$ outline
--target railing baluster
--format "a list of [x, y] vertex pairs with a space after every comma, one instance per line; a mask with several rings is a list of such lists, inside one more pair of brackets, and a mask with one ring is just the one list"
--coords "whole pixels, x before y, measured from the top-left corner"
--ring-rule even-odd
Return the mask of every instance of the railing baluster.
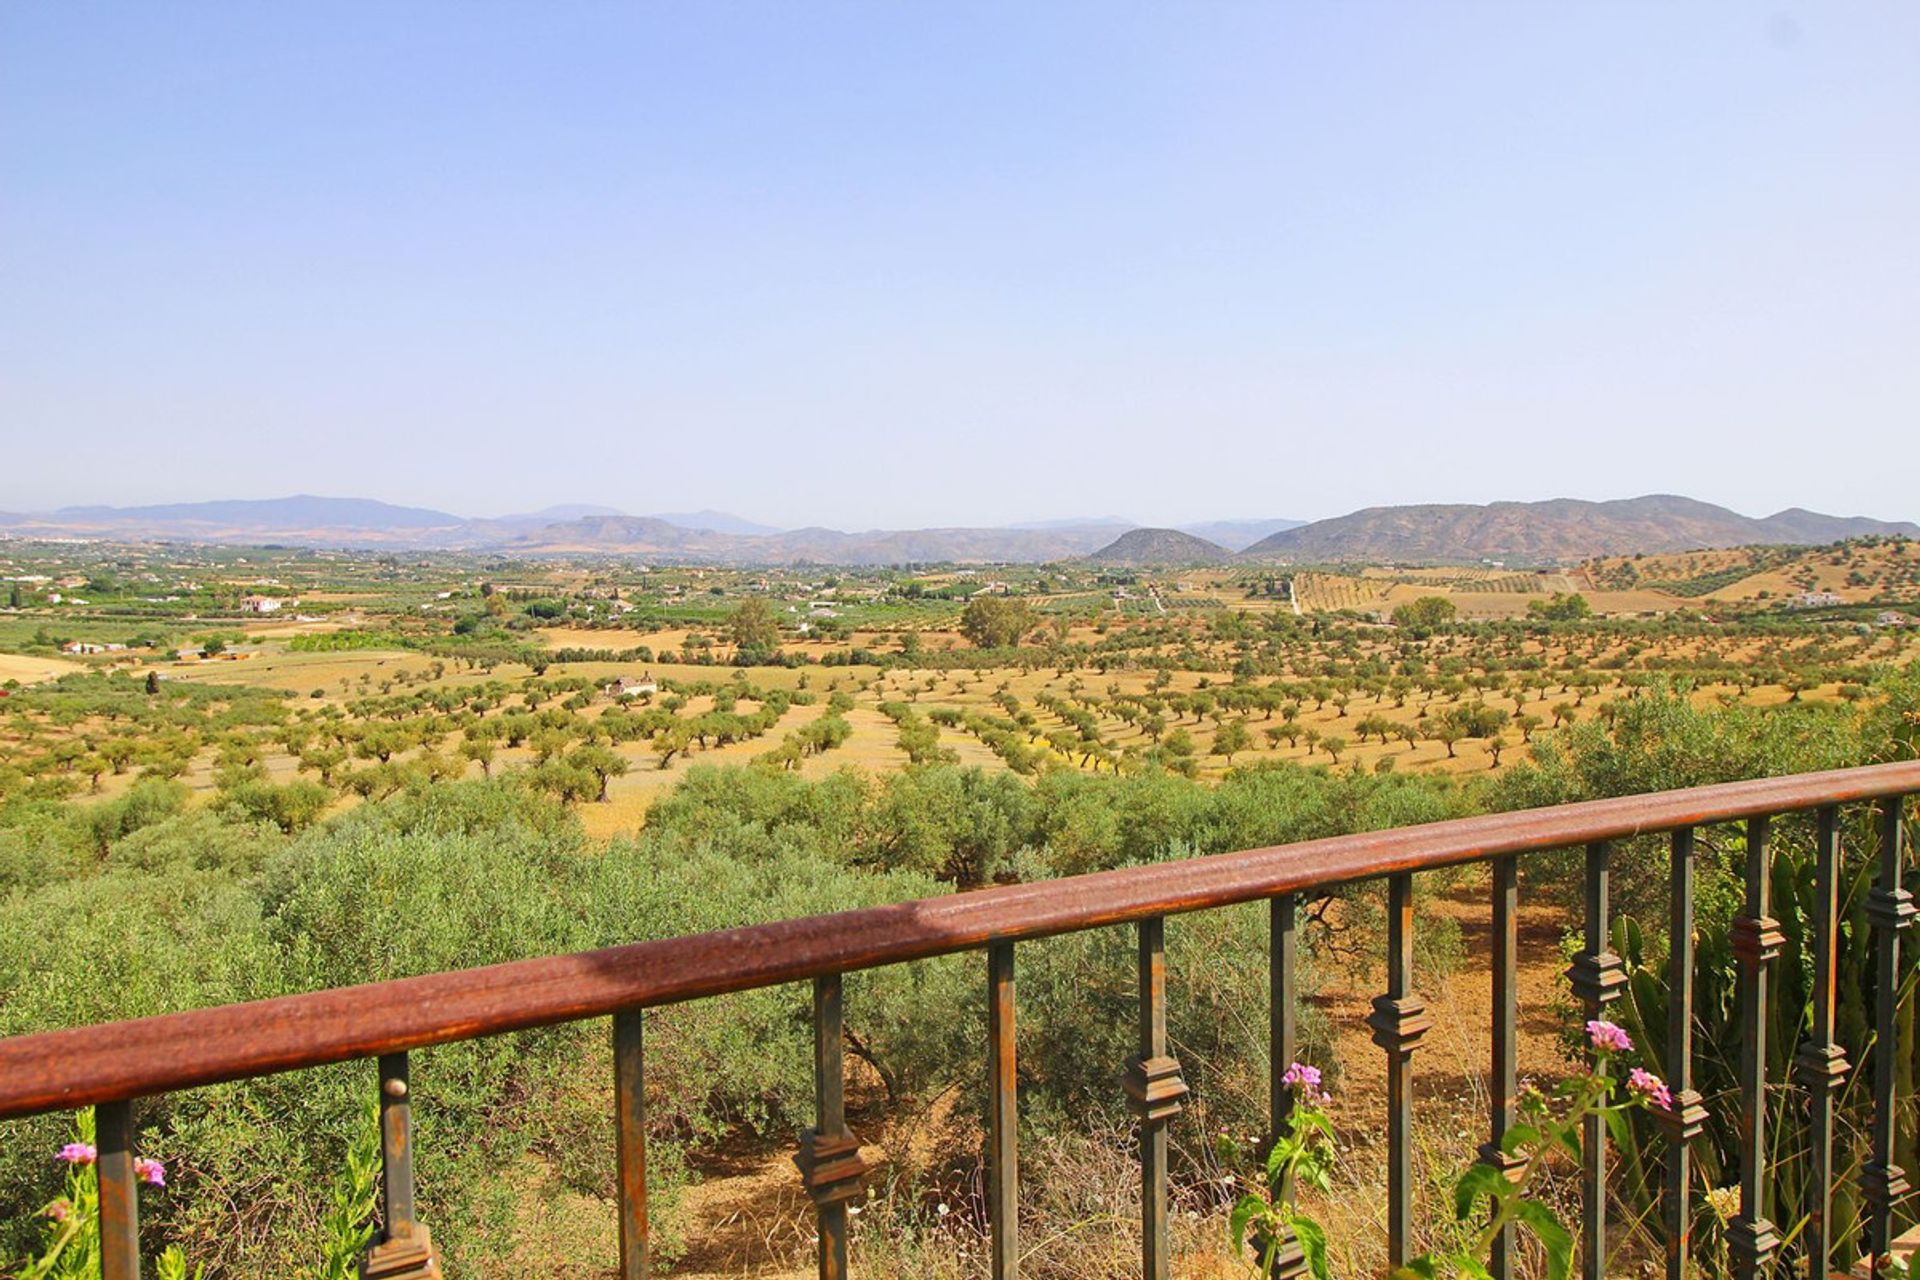
[[649, 1273], [649, 1232], [646, 1175], [646, 1114], [644, 1068], [644, 1014], [637, 1009], [618, 1012], [612, 1018], [612, 1036], [615, 1066], [615, 1123], [618, 1170], [618, 1220], [621, 1280], [645, 1280]]
[[[1297, 970], [1297, 895], [1283, 893], [1270, 901], [1270, 1142], [1277, 1141], [1291, 1114], [1295, 1091], [1283, 1080], [1288, 1068], [1296, 1059]], [[1306, 1258], [1297, 1241], [1291, 1239], [1281, 1242], [1273, 1257], [1272, 1280], [1292, 1280], [1306, 1272]]]
[[1129, 1106], [1139, 1119], [1141, 1144], [1143, 1277], [1147, 1280], [1170, 1280], [1171, 1254], [1168, 1221], [1168, 1121], [1180, 1111], [1188, 1091], [1176, 1059], [1168, 1051], [1163, 917], [1143, 919], [1138, 925], [1139, 1053], [1129, 1061], [1123, 1080]]
[[1868, 1206], [1869, 1247], [1875, 1274], [1889, 1253], [1893, 1237], [1892, 1208], [1910, 1189], [1903, 1170], [1895, 1161], [1898, 1049], [1897, 1017], [1899, 1000], [1901, 932], [1911, 926], [1916, 912], [1912, 895], [1902, 887], [1902, 798], [1894, 797], [1882, 801], [1878, 811], [1879, 859], [1878, 882], [1868, 898], [1867, 913], [1874, 924], [1877, 946], [1876, 997], [1874, 1024], [1872, 1153], [1862, 1172], [1862, 1192]]
[[1413, 884], [1410, 872], [1388, 877], [1387, 992], [1373, 1001], [1373, 1012], [1367, 1020], [1374, 1042], [1387, 1053], [1388, 1161], [1388, 1268], [1401, 1266], [1411, 1256], [1413, 1179], [1411, 1138], [1412, 1098], [1410, 1060], [1416, 1044], [1431, 1026], [1423, 1002], [1412, 992]]
[[1665, 1188], [1666, 1270], [1669, 1280], [1683, 1280], [1690, 1266], [1691, 1196], [1691, 1141], [1703, 1131], [1706, 1115], [1701, 1095], [1692, 1088], [1692, 1023], [1694, 944], [1693, 938], [1695, 831], [1689, 826], [1672, 831], [1670, 864], [1669, 989], [1667, 1065], [1672, 1106], [1660, 1114], [1669, 1142]]
[[1285, 1073], [1296, 1057], [1297, 973], [1296, 894], [1282, 894], [1270, 900], [1270, 1142], [1276, 1139], [1291, 1114], [1294, 1092], [1283, 1080]]
[[989, 1062], [989, 1148], [987, 1205], [991, 1231], [991, 1274], [994, 1280], [1014, 1280], [1018, 1273], [1017, 1174], [1017, 1092], [1015, 1026], [1014, 952], [1012, 943], [994, 943], [988, 948]]
[[800, 1154], [795, 1158], [809, 1193], [816, 1205], [818, 1224], [818, 1274], [821, 1280], [844, 1280], [848, 1274], [847, 1203], [863, 1194], [866, 1167], [859, 1153], [860, 1143], [845, 1125], [842, 978], [837, 973], [814, 980], [816, 1126], [802, 1134]]
[[1811, 1034], [1795, 1054], [1795, 1071], [1809, 1095], [1810, 1172], [1805, 1239], [1811, 1280], [1823, 1280], [1828, 1275], [1831, 1252], [1830, 1215], [1833, 1175], [1833, 1129], [1835, 1094], [1844, 1082], [1849, 1068], [1844, 1050], [1834, 1041], [1838, 895], [1840, 849], [1837, 807], [1827, 806], [1818, 810], [1816, 846], [1816, 886], [1813, 942], [1815, 967]]
[[[1582, 1000], [1588, 1020], [1602, 1019], [1627, 981], [1622, 960], [1610, 949], [1610, 842], [1597, 842], [1586, 846], [1584, 862], [1585, 946], [1567, 971], [1575, 994]], [[1581, 1250], [1583, 1280], [1605, 1280], [1607, 1252], [1607, 1135], [1602, 1116], [1588, 1116], [1583, 1133]], [[1597, 1072], [1601, 1070], [1596, 1051], [1588, 1050], [1588, 1066]]]
[[98, 1190], [102, 1280], [139, 1280], [140, 1271], [137, 1181], [133, 1170], [131, 1103], [124, 1101], [101, 1104], [96, 1109], [96, 1169]]
[[362, 1280], [423, 1280], [441, 1275], [428, 1229], [416, 1219], [414, 1204], [413, 1147], [408, 1055], [404, 1052], [379, 1056], [382, 1169], [383, 1237], [362, 1259]]
[[[1516, 1177], [1523, 1161], [1502, 1151], [1502, 1141], [1515, 1119], [1515, 1100], [1518, 1092], [1516, 1058], [1517, 984], [1517, 857], [1497, 857], [1491, 864], [1493, 884], [1491, 991], [1492, 999], [1491, 1032], [1493, 1059], [1489, 1082], [1490, 1108], [1490, 1139], [1479, 1150], [1480, 1160], [1510, 1177]], [[1514, 1236], [1511, 1226], [1502, 1231], [1492, 1246], [1489, 1269], [1495, 1280], [1511, 1280]]]
[[1727, 1246], [1739, 1277], [1752, 1280], [1769, 1272], [1782, 1242], [1768, 1215], [1768, 1192], [1766, 1130], [1766, 1075], [1770, 963], [1779, 956], [1786, 937], [1771, 913], [1771, 861], [1768, 849], [1770, 819], [1758, 816], [1747, 823], [1743, 915], [1732, 923], [1732, 945], [1740, 964], [1740, 989], [1746, 1043], [1740, 1065], [1741, 1108], [1741, 1196], [1739, 1213], [1727, 1228]]

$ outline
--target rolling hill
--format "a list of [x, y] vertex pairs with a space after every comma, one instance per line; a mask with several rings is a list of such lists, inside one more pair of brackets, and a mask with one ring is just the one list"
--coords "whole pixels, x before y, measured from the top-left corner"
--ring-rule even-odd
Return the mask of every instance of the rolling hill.
[[1098, 562], [1135, 567], [1224, 563], [1232, 559], [1232, 554], [1217, 544], [1176, 529], [1164, 528], [1139, 528], [1127, 532], [1111, 543], [1091, 553], [1088, 558]]
[[1248, 559], [1284, 559], [1296, 562], [1467, 563], [1491, 558], [1517, 564], [1563, 563], [1599, 556], [1747, 545], [1816, 544], [1867, 534], [1920, 534], [1920, 525], [1834, 516], [1793, 509], [1758, 520], [1716, 505], [1673, 495], [1652, 496], [1604, 502], [1563, 499], [1529, 503], [1437, 504], [1370, 508], [1273, 534], [1243, 552]]

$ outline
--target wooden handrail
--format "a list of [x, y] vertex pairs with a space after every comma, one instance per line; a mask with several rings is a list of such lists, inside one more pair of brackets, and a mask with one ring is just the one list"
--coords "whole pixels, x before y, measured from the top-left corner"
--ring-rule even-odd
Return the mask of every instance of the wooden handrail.
[[1515, 854], [1550, 851], [1643, 834], [1920, 792], [1920, 762], [1900, 762], [1504, 813], [1128, 868], [681, 937], [0, 1040], [0, 1119], [97, 1104], [531, 1028], [1053, 935]]

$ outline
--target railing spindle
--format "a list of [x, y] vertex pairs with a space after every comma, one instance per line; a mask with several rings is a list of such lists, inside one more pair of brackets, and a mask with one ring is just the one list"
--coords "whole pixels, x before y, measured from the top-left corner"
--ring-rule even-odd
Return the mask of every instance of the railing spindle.
[[1703, 1131], [1706, 1115], [1701, 1095], [1692, 1088], [1692, 1047], [1694, 872], [1696, 842], [1694, 828], [1684, 827], [1672, 831], [1670, 862], [1669, 991], [1667, 1062], [1671, 1107], [1659, 1113], [1669, 1144], [1665, 1184], [1666, 1272], [1669, 1280], [1684, 1280], [1690, 1265], [1691, 1216], [1691, 1141]]
[[[1269, 1143], [1276, 1142], [1291, 1116], [1295, 1091], [1284, 1080], [1288, 1068], [1296, 1059], [1297, 971], [1297, 895], [1283, 894], [1270, 900], [1270, 1124]], [[1289, 1239], [1280, 1243], [1274, 1254], [1272, 1280], [1292, 1280], [1306, 1272], [1306, 1258], [1297, 1241]]]
[[1296, 894], [1282, 894], [1271, 900], [1270, 905], [1270, 1142], [1277, 1138], [1290, 1117], [1294, 1092], [1284, 1081], [1285, 1072], [1296, 1059], [1297, 971]]
[[816, 1205], [818, 1224], [818, 1274], [821, 1280], [845, 1280], [848, 1274], [847, 1203], [863, 1194], [866, 1167], [860, 1155], [860, 1142], [846, 1127], [844, 1109], [844, 1071], [842, 977], [836, 974], [815, 979], [814, 997], [816, 1124], [802, 1135], [800, 1152], [796, 1159], [808, 1191]]
[[646, 1175], [646, 1112], [644, 1070], [644, 1014], [637, 1009], [617, 1012], [612, 1019], [612, 1037], [615, 1066], [615, 1124], [618, 1170], [618, 1220], [621, 1280], [646, 1280], [649, 1274], [649, 1232]]
[[[1610, 949], [1610, 867], [1612, 847], [1607, 841], [1587, 845], [1584, 858], [1585, 946], [1567, 971], [1575, 994], [1581, 999], [1588, 1020], [1602, 1019], [1627, 981], [1622, 960]], [[1581, 1247], [1583, 1280], [1605, 1280], [1607, 1252], [1607, 1135], [1602, 1116], [1588, 1116], [1583, 1133]], [[1588, 1068], [1601, 1071], [1596, 1051], [1588, 1049]]]
[[[1613, 886], [1613, 843], [1599, 841], [1586, 845], [1586, 945], [1567, 968], [1567, 976], [1590, 1021], [1603, 1018], [1626, 984], [1626, 971], [1609, 940], [1609, 895]], [[1580, 1271], [1583, 1280], [1605, 1280], [1607, 1269], [1607, 1129], [1601, 1116], [1589, 1115], [1580, 1146]], [[1598, 1054], [1588, 1049], [1588, 1070], [1601, 1071]]]
[[1367, 1020], [1374, 1041], [1387, 1054], [1388, 1220], [1388, 1268], [1403, 1265], [1411, 1255], [1413, 1178], [1411, 1136], [1412, 1104], [1411, 1056], [1419, 1040], [1431, 1026], [1423, 1002], [1412, 992], [1413, 884], [1410, 872], [1388, 876], [1387, 992], [1373, 1000], [1373, 1012]]
[[1862, 1192], [1868, 1206], [1869, 1247], [1875, 1274], [1889, 1254], [1893, 1238], [1892, 1207], [1911, 1190], [1903, 1170], [1895, 1161], [1898, 1049], [1897, 1017], [1899, 1000], [1901, 932], [1911, 926], [1916, 913], [1913, 897], [1902, 885], [1902, 798], [1892, 797], [1881, 802], [1878, 812], [1879, 857], [1878, 882], [1868, 898], [1867, 914], [1872, 921], [1877, 943], [1876, 996], [1874, 1021], [1872, 1153], [1861, 1174]]
[[[1481, 1161], [1511, 1177], [1516, 1177], [1523, 1161], [1502, 1151], [1502, 1141], [1515, 1119], [1515, 1101], [1518, 1091], [1516, 1057], [1517, 987], [1517, 857], [1496, 858], [1491, 864], [1493, 889], [1491, 982], [1492, 986], [1490, 1100], [1490, 1139], [1478, 1150]], [[1492, 1247], [1489, 1269], [1495, 1280], [1511, 1280], [1514, 1234], [1510, 1226], [1499, 1234]]]
[[1740, 965], [1740, 991], [1746, 1044], [1740, 1064], [1741, 1109], [1741, 1193], [1739, 1213], [1727, 1228], [1727, 1246], [1739, 1277], [1754, 1280], [1770, 1271], [1782, 1241], [1768, 1214], [1766, 1123], [1767, 1102], [1766, 1083], [1769, 1013], [1769, 966], [1780, 953], [1786, 937], [1771, 914], [1771, 861], [1768, 848], [1770, 819], [1758, 816], [1747, 823], [1743, 914], [1732, 923], [1732, 944]]
[[995, 943], [988, 947], [989, 1065], [989, 1146], [987, 1207], [991, 1230], [990, 1252], [992, 1280], [1014, 1280], [1018, 1273], [1017, 1174], [1017, 1091], [1015, 1025], [1014, 951], [1012, 943]]
[[1168, 1051], [1163, 917], [1151, 917], [1138, 924], [1139, 1052], [1130, 1060], [1121, 1082], [1140, 1125], [1142, 1185], [1142, 1273], [1145, 1280], [1170, 1280], [1171, 1248], [1168, 1220], [1168, 1123], [1180, 1110], [1188, 1091], [1177, 1061]]
[[413, 1146], [408, 1056], [405, 1052], [379, 1056], [383, 1237], [363, 1258], [361, 1270], [362, 1280], [424, 1280], [441, 1274], [427, 1227], [416, 1219], [414, 1203]]
[[133, 1167], [131, 1103], [123, 1101], [100, 1104], [96, 1109], [96, 1168], [98, 1192], [102, 1280], [139, 1280], [140, 1272], [137, 1178]]
[[1805, 1234], [1809, 1273], [1812, 1280], [1823, 1280], [1828, 1275], [1832, 1244], [1830, 1226], [1833, 1174], [1833, 1129], [1835, 1097], [1850, 1068], [1843, 1048], [1834, 1041], [1840, 845], [1837, 807], [1827, 806], [1818, 810], [1816, 845], [1816, 886], [1813, 933], [1815, 970], [1811, 1033], [1795, 1054], [1795, 1071], [1809, 1095], [1810, 1174]]

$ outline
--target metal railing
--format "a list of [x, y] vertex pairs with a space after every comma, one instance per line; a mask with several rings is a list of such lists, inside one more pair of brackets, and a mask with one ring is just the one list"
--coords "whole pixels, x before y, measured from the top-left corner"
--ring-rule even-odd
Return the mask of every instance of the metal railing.
[[[1769, 912], [1769, 819], [1789, 813], [1817, 812], [1814, 1011], [1794, 1069], [1811, 1111], [1811, 1177], [1804, 1251], [1810, 1276], [1829, 1274], [1835, 1092], [1851, 1068], [1834, 1034], [1841, 805], [1876, 804], [1878, 875], [1867, 906], [1877, 946], [1871, 1154], [1861, 1178], [1870, 1253], [1876, 1265], [1893, 1247], [1893, 1207], [1910, 1190], [1895, 1155], [1899, 947], [1916, 909], [1903, 885], [1902, 805], [1920, 790], [1920, 762], [1904, 762], [1557, 806], [1162, 863], [611, 948], [0, 1040], [0, 1119], [96, 1106], [104, 1280], [139, 1276], [137, 1185], [132, 1164], [132, 1101], [168, 1092], [355, 1059], [377, 1059], [382, 1134], [384, 1230], [364, 1264], [368, 1277], [437, 1276], [430, 1236], [414, 1215], [408, 1054], [433, 1045], [611, 1015], [622, 1278], [648, 1275], [644, 1009], [808, 979], [814, 990], [816, 1124], [802, 1135], [797, 1161], [819, 1216], [819, 1275], [847, 1275], [847, 1203], [862, 1193], [863, 1163], [843, 1107], [842, 974], [968, 950], [986, 952], [989, 1094], [987, 1195], [992, 1275], [1010, 1280], [1018, 1270], [1014, 957], [1022, 941], [1132, 923], [1139, 930], [1139, 1046], [1121, 1082], [1140, 1126], [1144, 1278], [1169, 1277], [1167, 1126], [1189, 1092], [1167, 1041], [1164, 917], [1266, 899], [1271, 908], [1271, 1115], [1277, 1130], [1291, 1102], [1279, 1075], [1295, 1055], [1296, 913], [1302, 894], [1384, 877], [1388, 896], [1386, 986], [1367, 1021], [1388, 1065], [1388, 1261], [1397, 1265], [1413, 1251], [1412, 1056], [1430, 1023], [1413, 986], [1413, 873], [1479, 861], [1492, 865], [1493, 989], [1491, 1120], [1481, 1158], [1494, 1163], [1516, 1110], [1517, 864], [1519, 856], [1585, 848], [1585, 944], [1568, 973], [1589, 1017], [1600, 1017], [1627, 979], [1621, 960], [1608, 949], [1610, 861], [1614, 841], [1668, 832], [1671, 856], [1669, 1079], [1674, 1104], [1659, 1116], [1671, 1140], [1663, 1197], [1668, 1277], [1686, 1274], [1692, 1213], [1688, 1145], [1708, 1118], [1691, 1067], [1695, 827], [1746, 823], [1746, 902], [1732, 932], [1740, 961], [1744, 1024], [1741, 1201], [1727, 1241], [1740, 1276], [1771, 1271], [1782, 1240], [1765, 1213], [1767, 971], [1785, 939]], [[1583, 1150], [1581, 1236], [1586, 1280], [1606, 1275], [1606, 1143], [1594, 1119]], [[1498, 1280], [1512, 1276], [1512, 1241], [1499, 1242], [1489, 1265]]]

